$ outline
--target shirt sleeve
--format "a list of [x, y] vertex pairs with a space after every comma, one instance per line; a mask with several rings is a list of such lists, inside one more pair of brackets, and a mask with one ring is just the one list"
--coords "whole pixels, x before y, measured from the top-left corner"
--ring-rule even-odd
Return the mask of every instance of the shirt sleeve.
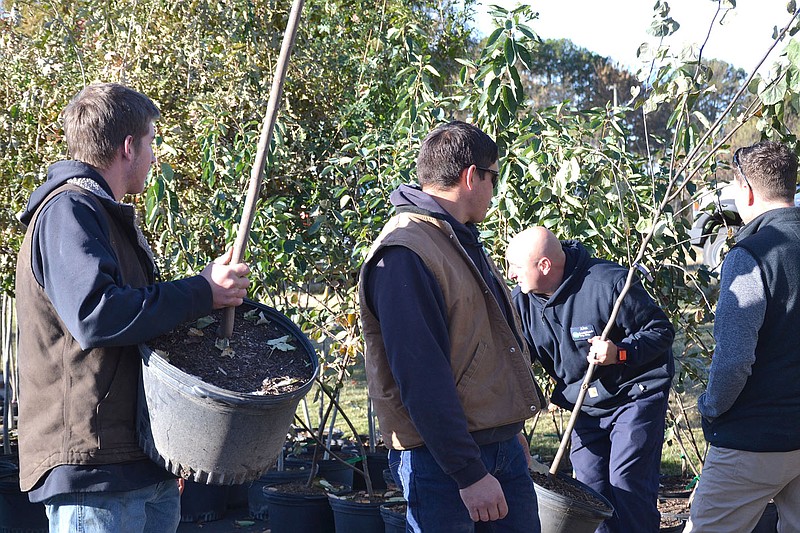
[[456, 391], [456, 386], [450, 363], [450, 346], [446, 308], [441, 288], [430, 271], [415, 253], [405, 247], [386, 247], [372, 261], [372, 266], [367, 272], [367, 304], [379, 320], [390, 368], [400, 391], [401, 399], [425, 445], [444, 471], [454, 479], [460, 488], [467, 487], [485, 476], [487, 471], [480, 457], [480, 449], [468, 431], [467, 422]]
[[[625, 337], [617, 343], [620, 348], [624, 348], [627, 353], [626, 365], [630, 367], [637, 367], [647, 364], [660, 357], [671, 348], [674, 338], [674, 328], [666, 314], [653, 300], [639, 281], [634, 281], [631, 286], [622, 303], [616, 322], [624, 331]], [[620, 283], [624, 286], [625, 278]]]
[[96, 206], [82, 195], [66, 192], [55, 197], [46, 204], [37, 218], [32, 248], [32, 262], [35, 275], [67, 328], [83, 349], [99, 347], [135, 345], [172, 330], [180, 324], [212, 311], [211, 288], [206, 280], [199, 276], [137, 288], [124, 284], [116, 255], [110, 243], [107, 225], [104, 217], [96, 211]]
[[698, 408], [701, 414], [708, 419], [714, 419], [729, 410], [742, 391], [750, 374], [756, 357], [755, 350], [758, 340], [758, 331], [763, 323], [766, 311], [766, 293], [758, 263], [748, 251], [734, 247], [727, 255], [723, 264], [720, 283], [720, 292], [714, 324], [714, 336], [716, 344], [710, 368], [707, 389], [698, 399]]

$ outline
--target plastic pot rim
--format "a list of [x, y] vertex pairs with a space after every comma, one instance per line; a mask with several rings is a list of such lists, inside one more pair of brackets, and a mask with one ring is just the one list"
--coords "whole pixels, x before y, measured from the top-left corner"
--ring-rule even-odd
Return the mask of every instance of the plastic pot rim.
[[259, 395], [228, 390], [206, 382], [195, 376], [186, 372], [171, 364], [164, 358], [157, 353], [145, 342], [138, 345], [144, 366], [152, 366], [162, 372], [162, 377], [176, 389], [183, 390], [190, 395], [236, 406], [252, 406], [256, 408], [284, 403], [288, 400], [300, 399], [306, 395], [312, 386], [319, 372], [319, 363], [316, 352], [305, 334], [292, 322], [280, 312], [273, 308], [251, 300], [245, 299], [244, 305], [248, 305], [268, 312], [270, 319], [278, 323], [298, 340], [313, 366], [312, 376], [300, 387], [296, 391], [271, 395]]
[[603, 496], [588, 486], [578, 480], [571, 477], [560, 471], [556, 476], [560, 479], [587, 492], [607, 506], [608, 510], [599, 508], [566, 496], [546, 488], [534, 482], [535, 489], [554, 496], [558, 499], [568, 500], [572, 509], [590, 513], [599, 518], [607, 519], [613, 516], [614, 510], [613, 505]]
[[[270, 484], [266, 484], [262, 489], [264, 496], [274, 496], [278, 498], [284, 498], [298, 500], [327, 500], [332, 491], [327, 491], [323, 494], [303, 494], [282, 492], [278, 490], [281, 485], [290, 484], [293, 482], [289, 481], [285, 482]], [[351, 491], [351, 486], [343, 486], [342, 488], [332, 492], [336, 494], [345, 494]]]

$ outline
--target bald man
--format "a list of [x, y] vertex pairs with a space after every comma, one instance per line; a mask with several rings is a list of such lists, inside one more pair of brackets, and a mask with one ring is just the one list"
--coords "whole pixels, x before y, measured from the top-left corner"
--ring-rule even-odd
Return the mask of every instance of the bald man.
[[532, 227], [521, 232], [510, 241], [506, 254], [510, 278], [518, 283], [511, 296], [522, 318], [524, 335], [533, 353], [556, 383], [550, 402], [569, 410], [573, 408], [589, 364], [598, 364], [573, 432], [570, 459], [578, 479], [603, 495], [613, 504], [616, 513], [596, 531], [606, 533], [659, 532], [660, 518], [657, 505], [659, 469], [669, 387], [675, 370], [671, 350], [675, 329], [637, 280], [626, 295], [606, 342], [599, 337], [609, 320], [613, 306], [626, 281], [628, 269], [613, 262], [593, 258], [582, 244], [574, 240], [562, 241], [544, 227]]

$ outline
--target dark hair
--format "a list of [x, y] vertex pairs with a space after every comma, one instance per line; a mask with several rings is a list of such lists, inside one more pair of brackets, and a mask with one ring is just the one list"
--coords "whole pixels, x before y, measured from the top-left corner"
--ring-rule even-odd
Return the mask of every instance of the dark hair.
[[461, 121], [453, 121], [439, 126], [430, 132], [423, 141], [417, 159], [417, 175], [420, 186], [430, 185], [444, 189], [453, 188], [458, 182], [461, 171], [471, 165], [488, 167], [498, 160], [498, 146], [490, 137], [475, 126]]
[[117, 83], [95, 83], [86, 87], [75, 96], [63, 111], [64, 131], [70, 156], [100, 169], [107, 168], [113, 161], [119, 148], [130, 134], [138, 144], [148, 132], [150, 124], [161, 116], [159, 109], [148, 97], [136, 91]]
[[752, 186], [768, 201], [782, 200], [787, 201], [793, 201], [796, 191], [798, 163], [797, 155], [784, 144], [772, 141], [765, 141], [737, 150], [735, 157], [739, 172], [743, 174], [747, 182]]

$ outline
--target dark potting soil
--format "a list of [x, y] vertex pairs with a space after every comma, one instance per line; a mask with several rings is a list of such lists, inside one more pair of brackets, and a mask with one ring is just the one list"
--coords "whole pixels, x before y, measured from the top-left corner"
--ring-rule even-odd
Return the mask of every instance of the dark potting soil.
[[310, 496], [326, 496], [330, 493], [344, 492], [346, 488], [344, 485], [326, 482], [329, 487], [320, 484], [319, 480], [315, 479], [309, 487], [304, 481], [296, 481], [265, 487], [264, 490], [286, 494], [290, 494]]
[[[381, 503], [381, 504], [393, 502], [397, 502], [404, 506], [405, 504], [403, 498], [402, 491], [396, 490], [377, 491], [371, 498], [366, 490], [359, 490], [336, 496], [335, 497], [358, 503]], [[405, 509], [403, 511], [405, 514]]]
[[217, 332], [223, 316], [223, 310], [217, 310], [207, 317], [182, 325], [170, 332], [147, 342], [148, 346], [176, 367], [208, 383], [230, 391], [271, 395], [287, 393], [298, 389], [312, 377], [313, 367], [299, 341], [282, 326], [264, 317], [262, 312], [245, 304], [236, 308], [233, 333], [227, 348], [219, 343]]
[[657, 506], [661, 516], [661, 528], [665, 528], [677, 526], [684, 522], [688, 518], [690, 510], [689, 502], [689, 498], [659, 498]]
[[604, 510], [610, 510], [608, 506], [590, 493], [557, 477], [535, 472], [530, 472], [535, 484], [566, 497], [586, 504], [597, 509]]

